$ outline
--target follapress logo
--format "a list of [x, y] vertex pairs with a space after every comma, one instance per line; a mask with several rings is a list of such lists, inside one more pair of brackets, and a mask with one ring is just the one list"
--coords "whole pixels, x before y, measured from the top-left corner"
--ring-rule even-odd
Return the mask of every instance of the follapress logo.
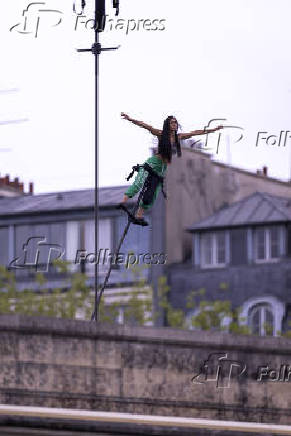
[[20, 22], [14, 25], [10, 29], [10, 31], [16, 31], [22, 34], [32, 34], [36, 38], [38, 37], [40, 28], [40, 24], [42, 21], [42, 27], [44, 24], [46, 28], [55, 27], [59, 25], [62, 21], [63, 12], [55, 9], [51, 9], [47, 8], [45, 2], [35, 2], [28, 4], [27, 8], [22, 11], [22, 17]]
[[194, 384], [204, 384], [210, 382], [215, 383], [217, 388], [230, 388], [231, 384], [234, 379], [238, 380], [241, 375], [246, 371], [246, 364], [239, 361], [228, 359], [228, 353], [213, 353], [208, 356], [208, 358], [203, 364], [200, 368], [200, 372], [191, 379]]
[[[233, 125], [229, 125], [223, 124], [223, 130], [218, 130], [217, 135], [209, 134], [211, 135], [206, 134], [206, 140], [204, 145], [203, 150], [212, 150], [216, 149], [216, 154], [218, 154], [221, 143], [221, 139], [223, 134], [227, 134], [229, 143], [233, 143], [233, 144], [237, 143], [242, 140], [243, 136], [243, 128], [239, 126]], [[228, 121], [224, 118], [217, 118], [209, 121], [207, 125], [203, 128], [207, 131], [210, 128], [226, 121]]]
[[[110, 18], [107, 14], [99, 21], [92, 17], [83, 14], [84, 8], [84, 3], [79, 1], [80, 5], [74, 5], [74, 27], [71, 28], [75, 30], [93, 30], [104, 29], [105, 32], [110, 31], [115, 31], [122, 32], [128, 35], [133, 32], [142, 31], [146, 33], [164, 31], [166, 28], [165, 23], [167, 19], [155, 18], [129, 18], [125, 19], [121, 18], [117, 19]], [[49, 8], [45, 2], [31, 2], [23, 11], [19, 22], [10, 27], [10, 32], [15, 31], [21, 34], [30, 34], [36, 38], [41, 35], [43, 30], [48, 30], [57, 26], [65, 22], [65, 14], [61, 11], [57, 9]]]
[[49, 266], [53, 260], [61, 259], [65, 252], [59, 244], [55, 244], [47, 243], [45, 237], [40, 237], [30, 237], [22, 247], [23, 252], [21, 256], [17, 257], [10, 262], [8, 269], [16, 269], [32, 268], [39, 272], [48, 272]]

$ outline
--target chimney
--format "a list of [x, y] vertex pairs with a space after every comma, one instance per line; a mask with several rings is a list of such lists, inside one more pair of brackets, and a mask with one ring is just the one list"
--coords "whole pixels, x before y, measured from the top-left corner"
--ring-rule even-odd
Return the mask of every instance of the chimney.
[[29, 185], [29, 194], [32, 195], [33, 195], [34, 186], [33, 182], [30, 182]]
[[267, 171], [268, 169], [265, 165], [263, 168], [263, 175], [266, 176], [267, 176]]
[[[10, 178], [9, 174], [5, 174], [7, 175], [0, 177], [0, 184], [1, 192], [0, 194], [1, 198], [4, 197], [14, 197], [18, 195], [22, 195], [25, 194], [24, 189], [24, 183], [19, 181], [19, 177], [15, 177], [15, 178], [10, 180]], [[33, 195], [34, 191], [34, 183], [30, 181], [29, 186], [29, 190], [28, 195]]]

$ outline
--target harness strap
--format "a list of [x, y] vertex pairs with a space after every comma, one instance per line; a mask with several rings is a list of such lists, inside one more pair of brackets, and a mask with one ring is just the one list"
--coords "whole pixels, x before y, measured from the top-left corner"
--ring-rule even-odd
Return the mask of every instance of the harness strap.
[[162, 191], [164, 198], [167, 198], [167, 196], [164, 190], [164, 177], [158, 175], [148, 163], [144, 163], [143, 165], [136, 164], [138, 165], [132, 167], [132, 171], [129, 175], [126, 180], [129, 181], [129, 179], [133, 177], [135, 171], [137, 171], [137, 172], [142, 168], [146, 171], [152, 176], [158, 179], [162, 186]]

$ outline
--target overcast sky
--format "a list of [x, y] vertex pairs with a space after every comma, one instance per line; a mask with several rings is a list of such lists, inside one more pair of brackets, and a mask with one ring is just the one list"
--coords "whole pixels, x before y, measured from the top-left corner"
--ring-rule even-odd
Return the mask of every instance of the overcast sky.
[[[100, 57], [100, 158], [99, 186], [123, 185], [132, 165], [143, 162], [150, 154], [152, 135], [120, 118], [121, 110], [160, 129], [165, 116], [175, 114], [184, 131], [203, 128], [212, 118], [226, 118], [222, 124], [235, 125], [243, 128], [243, 138], [236, 143], [235, 131], [228, 130], [230, 146], [227, 150], [224, 132], [218, 154], [214, 152], [214, 158], [222, 161], [231, 160], [233, 165], [254, 171], [266, 164], [270, 175], [285, 180], [290, 177], [291, 137], [281, 134], [281, 146], [266, 144], [262, 138], [256, 147], [257, 132], [266, 131], [261, 136], [280, 135], [280, 131], [291, 131], [290, 115], [291, 111], [290, 30], [291, 2], [286, 0], [120, 0], [119, 28], [109, 0], [108, 13], [111, 19], [101, 37], [103, 47], [121, 45], [119, 51], [103, 53]], [[33, 181], [37, 193], [94, 187], [94, 55], [76, 53], [76, 48], [91, 47], [95, 33], [84, 25], [85, 19], [80, 19], [75, 30], [77, 16], [73, 14], [70, 0], [43, 0], [44, 5], [32, 6], [25, 33], [22, 11], [28, 7], [29, 1], [14, 0], [4, 3], [0, 19], [1, 27], [0, 123], [6, 120], [29, 119], [21, 124], [0, 125], [1, 175], [9, 174], [25, 182]], [[92, 18], [93, 1], [87, 0], [86, 19]], [[145, 30], [141, 21], [137, 29], [137, 20], [148, 20]], [[39, 17], [38, 34], [35, 38], [37, 17]], [[37, 12], [40, 8], [59, 12]], [[53, 26], [61, 18], [60, 24]]]

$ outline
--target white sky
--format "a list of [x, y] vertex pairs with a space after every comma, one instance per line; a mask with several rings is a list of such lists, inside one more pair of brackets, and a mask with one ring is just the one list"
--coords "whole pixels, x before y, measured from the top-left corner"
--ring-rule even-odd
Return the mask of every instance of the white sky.
[[[271, 176], [286, 180], [290, 175], [291, 137], [285, 147], [261, 143], [256, 147], [257, 131], [267, 131], [269, 135], [291, 130], [290, 115], [291, 111], [290, 30], [291, 1], [285, 0], [120, 0], [120, 19], [165, 19], [165, 31], [131, 31], [127, 36], [124, 30], [107, 31], [100, 36], [103, 47], [122, 44], [117, 52], [102, 53], [100, 57], [100, 109], [99, 186], [123, 185], [132, 165], [143, 162], [149, 155], [152, 138], [149, 133], [121, 119], [119, 112], [123, 111], [160, 129], [166, 115], [175, 114], [184, 131], [203, 128], [211, 118], [226, 118], [228, 124], [244, 127], [244, 138], [238, 143], [231, 142], [231, 157], [233, 165], [253, 170], [267, 165]], [[82, 26], [74, 31], [76, 16], [72, 12], [72, 2], [68, 0], [44, 0], [48, 9], [57, 9], [63, 12], [62, 21], [57, 27], [52, 27], [53, 14], [40, 13], [41, 17], [38, 37], [33, 34], [21, 34], [22, 25], [10, 32], [10, 28], [24, 19], [20, 15], [30, 2], [21, 0], [3, 1], [0, 20], [1, 57], [0, 93], [0, 121], [22, 118], [29, 118], [26, 123], [0, 126], [0, 148], [11, 148], [11, 152], [1, 152], [0, 175], [9, 174], [27, 183], [33, 180], [36, 193], [94, 187], [94, 55], [76, 53], [75, 48], [91, 47], [95, 33]], [[216, 159], [226, 161], [227, 151], [223, 141]], [[88, 0], [87, 18], [91, 18], [92, 0]], [[1, 90], [19, 88], [18, 92], [4, 94]], [[107, 13], [113, 18], [113, 10], [109, 0]], [[30, 25], [30, 30], [35, 31], [35, 26]]]

